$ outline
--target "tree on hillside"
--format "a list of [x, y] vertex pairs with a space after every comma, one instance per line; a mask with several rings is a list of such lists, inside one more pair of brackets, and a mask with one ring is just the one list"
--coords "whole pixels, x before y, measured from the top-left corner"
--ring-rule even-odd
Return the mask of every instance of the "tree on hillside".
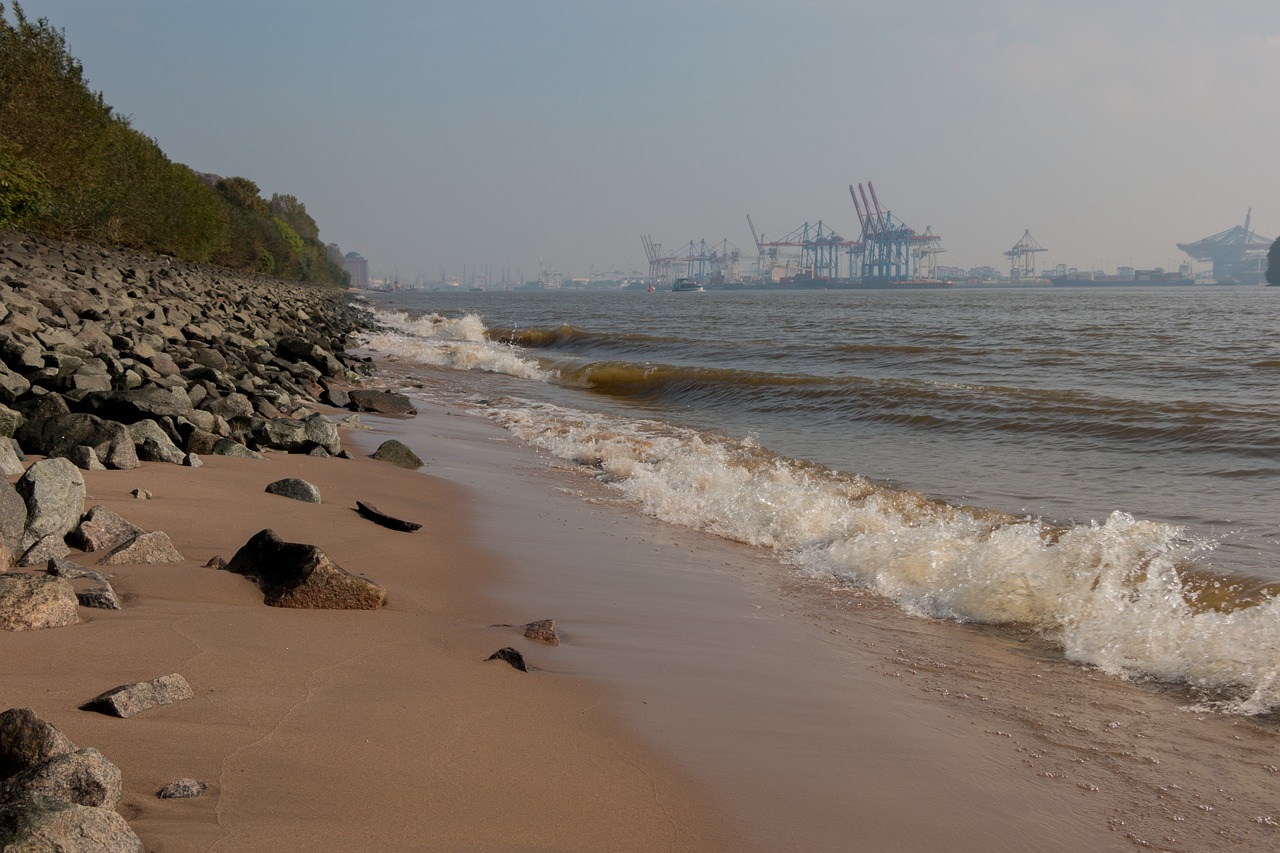
[[272, 213], [284, 221], [303, 239], [318, 240], [319, 236], [319, 229], [314, 220], [307, 212], [304, 204], [294, 196], [289, 194], [273, 194], [269, 205]]
[[1266, 281], [1271, 285], [1280, 286], [1280, 238], [1277, 238], [1272, 244], [1268, 251], [1268, 266], [1266, 274]]

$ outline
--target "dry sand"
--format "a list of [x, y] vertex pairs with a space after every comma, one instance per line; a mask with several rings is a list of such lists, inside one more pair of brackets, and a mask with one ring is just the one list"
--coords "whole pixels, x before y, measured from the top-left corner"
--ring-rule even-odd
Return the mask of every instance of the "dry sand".
[[[123, 770], [125, 796], [119, 808], [150, 851], [333, 850], [724, 850], [736, 847], [678, 773], [625, 730], [602, 702], [602, 688], [571, 677], [521, 672], [485, 657], [503, 645], [531, 645], [513, 630], [488, 626], [508, 619], [485, 599], [496, 573], [493, 556], [475, 544], [463, 489], [424, 474], [361, 458], [347, 461], [272, 454], [267, 462], [213, 457], [199, 470], [155, 463], [133, 471], [84, 472], [91, 498], [148, 530], [166, 531], [187, 560], [177, 565], [112, 567], [123, 611], [82, 610], [76, 627], [3, 635], [3, 706], [31, 707], [82, 746], [96, 746]], [[267, 607], [253, 582], [202, 565], [214, 555], [227, 557], [265, 526], [289, 541], [316, 544], [347, 570], [367, 575], [389, 589], [388, 604], [381, 612], [299, 611]], [[174, 672], [185, 675], [196, 698], [120, 720], [77, 709], [79, 705], [107, 688]], [[264, 493], [267, 482], [298, 476], [319, 487], [325, 503], [315, 506]], [[398, 533], [377, 526], [354, 512], [356, 499], [425, 525], [416, 533]], [[179, 776], [207, 780], [211, 789], [198, 800], [159, 800], [154, 792]], [[129, 494], [136, 486], [151, 490], [155, 498], [140, 501]]]

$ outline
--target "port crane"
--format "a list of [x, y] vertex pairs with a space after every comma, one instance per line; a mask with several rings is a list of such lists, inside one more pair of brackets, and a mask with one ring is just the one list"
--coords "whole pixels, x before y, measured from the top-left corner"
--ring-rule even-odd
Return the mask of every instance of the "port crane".
[[1003, 254], [1011, 260], [1010, 280], [1017, 281], [1035, 277], [1035, 253], [1048, 251], [1033, 238], [1028, 229], [1024, 231], [1022, 238], [1009, 250]]

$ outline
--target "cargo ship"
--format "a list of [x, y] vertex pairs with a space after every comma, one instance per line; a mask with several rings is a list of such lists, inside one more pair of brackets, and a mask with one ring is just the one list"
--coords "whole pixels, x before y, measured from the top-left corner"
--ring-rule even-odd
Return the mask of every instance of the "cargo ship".
[[1199, 284], [1197, 280], [1183, 272], [1167, 272], [1158, 268], [1150, 270], [1134, 270], [1115, 275], [1102, 275], [1090, 271], [1070, 272], [1064, 275], [1049, 277], [1049, 281], [1053, 286], [1064, 287], [1156, 286], [1186, 286]]

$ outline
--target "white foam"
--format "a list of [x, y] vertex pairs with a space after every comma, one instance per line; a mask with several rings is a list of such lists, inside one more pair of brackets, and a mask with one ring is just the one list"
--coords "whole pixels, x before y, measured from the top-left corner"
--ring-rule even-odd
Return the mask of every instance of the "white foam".
[[438, 313], [414, 318], [405, 313], [374, 310], [374, 316], [383, 329], [367, 334], [361, 341], [361, 345], [371, 350], [424, 364], [463, 370], [477, 370], [546, 382], [551, 376], [533, 361], [522, 357], [515, 347], [488, 341], [483, 321], [473, 313], [457, 318], [445, 318]]
[[1053, 538], [1039, 522], [936, 504], [911, 493], [873, 486], [864, 479], [773, 456], [750, 441], [731, 440], [650, 421], [637, 421], [524, 401], [489, 408], [488, 415], [522, 439], [563, 459], [578, 461], [657, 518], [771, 549], [806, 575], [869, 588], [918, 614], [961, 621], [1029, 625], [1060, 644], [1069, 658], [1123, 677], [1149, 677], [1223, 691], [1233, 697], [1218, 707], [1253, 714], [1280, 706], [1280, 605], [1275, 600], [1225, 613], [1195, 610], [1186, 602], [1176, 568], [1202, 555], [1210, 543], [1193, 540], [1179, 527], [1115, 513], [1103, 521], [1077, 526]]

